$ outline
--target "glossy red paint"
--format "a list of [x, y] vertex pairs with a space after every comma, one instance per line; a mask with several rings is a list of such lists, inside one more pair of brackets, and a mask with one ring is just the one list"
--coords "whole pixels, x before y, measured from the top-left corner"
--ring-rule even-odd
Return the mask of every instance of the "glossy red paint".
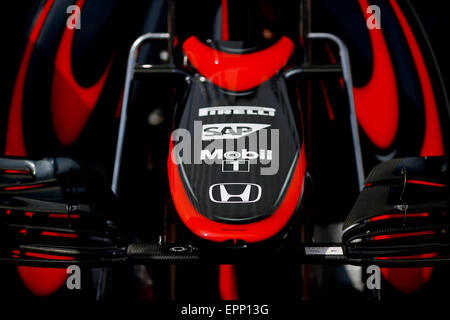
[[[22, 116], [23, 106], [23, 97], [26, 77], [32, 54], [37, 42], [39, 35], [47, 17], [53, 5], [54, 0], [48, 0], [44, 5], [30, 33], [23, 55], [16, 78], [11, 100], [5, 147], [5, 155], [12, 156], [26, 156], [27, 154], [24, 140]], [[54, 269], [30, 267], [18, 266], [18, 273], [24, 284], [33, 295], [42, 296], [50, 295], [59, 289], [64, 283], [67, 276], [65, 269]], [[30, 186], [21, 186], [5, 188], [4, 190], [20, 190], [39, 187], [42, 185], [32, 185]]]
[[[22, 266], [18, 268], [18, 272], [24, 284], [30, 292], [36, 296], [47, 296], [52, 294], [62, 287], [65, 282], [67, 277], [67, 273], [65, 268], [50, 268], [28, 267]], [[68, 260], [74, 260], [73, 257], [50, 255], [30, 252], [26, 252], [25, 256], [43, 259]]]
[[28, 170], [13, 170], [7, 169], [2, 171], [4, 172], [2, 173], [9, 174], [30, 174], [30, 171]]
[[[404, 293], [413, 293], [421, 289], [430, 279], [434, 268], [432, 267], [426, 267], [422, 268], [381, 268], [382, 275], [397, 291]], [[435, 231], [423, 231], [421, 232], [385, 235], [373, 237], [373, 240], [381, 240], [415, 236], [433, 235]], [[403, 259], [407, 258], [416, 259], [423, 259], [438, 255], [436, 254], [425, 254], [406, 257], [388, 257], [391, 259]], [[388, 259], [385, 257], [381, 257], [380, 259]]]
[[219, 265], [219, 282], [220, 298], [223, 300], [237, 300], [238, 298], [237, 282], [236, 275], [236, 265]]
[[44, 231], [40, 233], [42, 234], [40, 235], [45, 236], [58, 237], [71, 238], [75, 239], [79, 237], [78, 236], [77, 234], [65, 233], [57, 232], [45, 231]]
[[67, 214], [49, 214], [49, 216], [48, 214], [49, 218], [69, 218], [69, 215]]
[[115, 114], [115, 118], [118, 119], [120, 118], [122, 107], [124, 91], [124, 89], [122, 89], [120, 97], [118, 101]]
[[[353, 90], [357, 119], [362, 128], [372, 143], [377, 147], [381, 149], [386, 149], [391, 146], [397, 133], [399, 117], [399, 109], [396, 79], [392, 62], [382, 29], [373, 29], [368, 31], [372, 48], [373, 64], [372, 74], [370, 79], [367, 84], [362, 87], [354, 87]], [[370, 5], [367, 0], [357, 0], [366, 19], [371, 15], [366, 13], [366, 9]]]
[[[413, 60], [415, 64], [423, 95], [425, 112], [425, 132], [424, 139], [420, 154], [422, 156], [439, 156], [444, 154], [442, 135], [436, 103], [428, 71], [422, 54], [415, 37], [401, 9], [395, 0], [388, 0], [398, 20], [407, 41]], [[425, 268], [382, 268], [381, 270], [383, 275], [388, 282], [399, 291], [405, 293], [412, 293], [417, 291], [425, 285], [429, 280], [434, 269], [432, 266]], [[426, 184], [422, 181], [409, 180], [408, 183], [415, 183]], [[419, 258], [426, 258], [422, 254]]]
[[224, 89], [234, 91], [247, 91], [259, 85], [274, 75], [286, 65], [292, 53], [294, 46], [292, 41], [288, 37], [283, 37], [276, 43], [270, 47], [257, 52], [242, 54], [236, 54], [228, 53], [216, 50], [199, 41], [195, 36], [192, 36], [183, 43], [183, 49], [192, 65], [197, 69], [200, 74], [216, 85]]
[[447, 185], [440, 183], [431, 182], [427, 181], [417, 180], [409, 179], [408, 181], [407, 179], [407, 183], [423, 185], [430, 186], [439, 187], [443, 188], [448, 186]]
[[[51, 94], [51, 103], [52, 119], [53, 125], [57, 139], [62, 145], [67, 146], [73, 144], [80, 135], [97, 103], [106, 81], [113, 60], [111, 59], [106, 69], [98, 81], [93, 85], [89, 87], [81, 87], [74, 77], [72, 67], [72, 51], [75, 33], [76, 29], [64, 28], [63, 34], [56, 54], [53, 76]], [[85, 0], [78, 0], [76, 3], [82, 10]]]
[[[425, 283], [426, 283], [430, 280], [434, 267], [424, 267], [422, 268], [381, 268], [381, 272], [384, 278], [398, 291], [407, 294], [415, 292], [421, 289]], [[439, 254], [436, 253], [428, 253], [430, 254], [414, 255], [410, 256], [390, 257], [380, 257], [376, 259], [383, 260], [390, 259], [394, 260], [409, 259], [427, 259], [435, 257]]]
[[222, 11], [222, 40], [229, 40], [229, 36], [228, 13], [228, 0], [223, 0], [221, 1]]
[[396, 234], [392, 234], [376, 236], [372, 237], [372, 239], [376, 241], [379, 240], [395, 239], [409, 237], [421, 236], [428, 235], [432, 235], [436, 233], [433, 231], [421, 231], [419, 232], [402, 233]]
[[25, 211], [25, 216], [32, 218], [34, 214], [34, 212], [28, 211], [26, 213]]
[[44, 186], [44, 184], [32, 184], [34, 185], [30, 185], [16, 186], [4, 187], [3, 190], [8, 191], [24, 190], [29, 189], [39, 188]]
[[[376, 221], [385, 220], [395, 218], [404, 218], [406, 214], [400, 213], [397, 214], [390, 214], [382, 215], [370, 218], [369, 221], [373, 222]], [[428, 217], [430, 215], [429, 214], [425, 212], [423, 213], [407, 213], [406, 216], [408, 218], [424, 217]]]

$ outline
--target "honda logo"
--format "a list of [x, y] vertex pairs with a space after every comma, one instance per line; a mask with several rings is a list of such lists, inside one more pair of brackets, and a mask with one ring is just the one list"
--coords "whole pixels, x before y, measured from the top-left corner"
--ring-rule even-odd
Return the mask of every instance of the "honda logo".
[[210, 186], [209, 191], [209, 196], [211, 200], [216, 203], [253, 203], [258, 201], [261, 197], [262, 189], [259, 185], [251, 183], [219, 183]]

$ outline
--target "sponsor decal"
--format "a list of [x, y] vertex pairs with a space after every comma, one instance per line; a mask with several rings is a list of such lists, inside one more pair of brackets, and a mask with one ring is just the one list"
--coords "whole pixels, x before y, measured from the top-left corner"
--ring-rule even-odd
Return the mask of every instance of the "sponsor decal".
[[219, 139], [237, 139], [251, 134], [263, 129], [270, 127], [270, 125], [266, 124], [242, 123], [219, 123], [215, 124], [207, 124], [203, 125], [202, 132], [202, 141], [209, 141]]
[[260, 164], [260, 175], [273, 175], [277, 173], [279, 168], [279, 129], [266, 129], [271, 126], [267, 124], [243, 123], [234, 123], [204, 124], [200, 121], [194, 121], [194, 129], [192, 133], [189, 130], [181, 128], [174, 130], [171, 136], [171, 140], [175, 142], [169, 158], [176, 164], [205, 164], [210, 165], [215, 164], [220, 165], [222, 172], [250, 172], [249, 164]]
[[248, 160], [223, 160], [222, 163], [222, 172], [249, 172], [250, 170], [250, 161]]
[[268, 116], [275, 117], [275, 108], [255, 106], [217, 106], [215, 107], [208, 107], [199, 109], [199, 116], [201, 117], [205, 116], [218, 115], [251, 115]]
[[257, 202], [261, 198], [262, 190], [261, 186], [253, 183], [218, 183], [210, 186], [209, 190], [209, 194], [210, 200], [216, 203], [252, 203]]
[[261, 160], [272, 160], [272, 150], [266, 150], [260, 149], [258, 152], [254, 151], [250, 151], [243, 148], [241, 152], [235, 151], [228, 151], [224, 153], [224, 149], [215, 149], [212, 153], [210, 149], [201, 150], [200, 159], [203, 160], [223, 160], [221, 159], [234, 160], [238, 159], [245, 160], [254, 160], [259, 158]]

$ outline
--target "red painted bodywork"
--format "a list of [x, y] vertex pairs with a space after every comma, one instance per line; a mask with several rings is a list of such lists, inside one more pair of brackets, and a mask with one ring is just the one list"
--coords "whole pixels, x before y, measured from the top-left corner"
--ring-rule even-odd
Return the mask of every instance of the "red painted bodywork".
[[195, 36], [190, 36], [183, 44], [183, 49], [191, 63], [201, 75], [205, 77], [216, 85], [224, 89], [232, 91], [247, 91], [259, 85], [273, 76], [285, 66], [291, 55], [294, 47], [293, 43], [288, 37], [283, 37], [276, 43], [270, 47], [260, 51], [243, 54], [236, 54], [219, 51], [212, 48], [198, 40]]
[[[30, 33], [19, 68], [12, 94], [7, 130], [5, 149], [5, 155], [12, 156], [27, 156], [27, 153], [24, 140], [22, 115], [23, 107], [23, 98], [26, 78], [32, 54], [43, 26], [55, 0], [48, 0], [44, 5]], [[34, 295], [41, 296], [47, 296], [57, 291], [64, 283], [67, 276], [66, 269], [62, 268], [43, 268], [18, 266], [18, 273], [24, 284]], [[5, 188], [5, 190], [20, 190], [39, 187], [42, 185], [31, 185], [29, 186], [21, 186]], [[52, 259], [54, 257], [48, 256], [44, 258]], [[30, 256], [34, 253], [27, 253]], [[38, 255], [37, 258], [43, 258]]]
[[[111, 59], [106, 69], [98, 81], [93, 85], [89, 87], [84, 87], [79, 84], [74, 76], [72, 68], [72, 51], [75, 33], [76, 29], [63, 28], [64, 30], [56, 56], [51, 91], [51, 106], [53, 126], [55, 131], [56, 136], [60, 144], [65, 146], [73, 144], [76, 141], [87, 122], [91, 113], [97, 104], [98, 100], [103, 89], [113, 60]], [[85, 0], [78, 0], [76, 3], [82, 10]]]
[[219, 280], [220, 298], [223, 300], [238, 300], [238, 293], [236, 275], [236, 265], [219, 265]]
[[[286, 37], [281, 38], [276, 44], [262, 51], [245, 54], [232, 54], [215, 50], [199, 41], [196, 37], [192, 36], [184, 42], [183, 49], [192, 64], [200, 74], [219, 87], [233, 91], [244, 91], [254, 88], [274, 75], [286, 64], [293, 50], [293, 42]], [[240, 239], [250, 242], [260, 241], [277, 233], [286, 223], [294, 211], [299, 200], [302, 188], [305, 167], [304, 148], [302, 148], [301, 155], [291, 185], [298, 184], [297, 189], [289, 192], [286, 196], [292, 199], [285, 200], [273, 217], [268, 218], [269, 222], [263, 221], [251, 224], [233, 226], [237, 231], [230, 231], [230, 225], [215, 222], [208, 219], [196, 212], [186, 195], [179, 176], [178, 169], [171, 161], [169, 156], [168, 164], [170, 185], [173, 199], [178, 212], [186, 225], [197, 235], [212, 241], [224, 241], [230, 239]], [[219, 287], [221, 298], [225, 300], [234, 300], [238, 297], [237, 292], [236, 273], [234, 265], [220, 265], [219, 270]], [[222, 40], [229, 40], [228, 13], [228, 0], [222, 0]], [[301, 181], [297, 181], [299, 173], [302, 175]]]
[[[444, 155], [444, 151], [441, 128], [435, 98], [430, 79], [424, 59], [415, 37], [401, 9], [396, 1], [389, 0], [391, 6], [398, 20], [406, 39], [414, 62], [416, 67], [423, 95], [425, 111], [425, 132], [424, 139], [420, 155], [423, 156], [439, 156]], [[430, 280], [434, 267], [428, 267], [426, 268], [400, 268], [396, 269], [382, 268], [381, 271], [386, 280], [400, 292], [409, 293], [415, 292], [424, 286]], [[409, 180], [408, 183], [416, 183], [434, 185], [429, 183], [423, 181]], [[426, 258], [426, 255], [421, 255], [416, 258]], [[437, 187], [444, 187], [445, 185], [438, 184]]]
[[[434, 269], [433, 267], [425, 267], [421, 268], [381, 268], [382, 276], [389, 281], [390, 285], [394, 287], [398, 291], [406, 294], [415, 292], [421, 289], [425, 283], [427, 283], [430, 279]], [[394, 260], [411, 259], [427, 259], [435, 257], [439, 254], [436, 253], [431, 253], [427, 254], [409, 256], [389, 257], [379, 257], [376, 259], [383, 260], [390, 259]]]
[[229, 33], [228, 14], [228, 0], [223, 0], [221, 1], [222, 9], [222, 40], [229, 40]]
[[[229, 240], [242, 240], [251, 243], [263, 241], [277, 234], [288, 222], [295, 210], [300, 200], [303, 189], [306, 167], [306, 162], [304, 149], [304, 145], [302, 145], [295, 169], [283, 200], [274, 213], [269, 217], [263, 220], [257, 222], [245, 224], [229, 224], [213, 221], [200, 214], [194, 207], [190, 201], [187, 195], [179, 173], [178, 166], [172, 162], [172, 157], [169, 156], [167, 164], [168, 170], [170, 190], [175, 207], [181, 219], [188, 228], [196, 235], [207, 240], [217, 242], [223, 242]], [[172, 153], [172, 144], [170, 147], [169, 155]]]
[[[396, 79], [392, 62], [382, 29], [373, 29], [368, 31], [372, 48], [373, 62], [372, 74], [368, 83], [362, 87], [354, 87], [353, 91], [357, 118], [360, 125], [372, 143], [379, 148], [386, 149], [391, 146], [395, 138], [398, 129], [399, 109]], [[371, 15], [366, 13], [366, 9], [370, 5], [367, 0], [357, 0], [366, 19]]]
[[376, 221], [385, 220], [394, 218], [406, 218], [411, 218], [424, 217], [428, 217], [429, 215], [428, 213], [424, 212], [422, 213], [407, 213], [406, 215], [402, 213], [394, 214], [387, 214], [370, 218], [369, 221], [373, 222]]
[[421, 236], [428, 235], [432, 235], [436, 232], [432, 231], [421, 231], [419, 232], [402, 233], [396, 234], [392, 234], [375, 236], [371, 239], [376, 240], [380, 240], [395, 239], [408, 237]]

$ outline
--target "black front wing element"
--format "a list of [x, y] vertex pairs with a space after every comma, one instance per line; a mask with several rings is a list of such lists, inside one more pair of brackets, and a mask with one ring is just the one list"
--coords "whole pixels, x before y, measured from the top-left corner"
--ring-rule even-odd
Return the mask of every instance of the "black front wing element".
[[104, 256], [110, 261], [116, 254], [116, 248], [125, 244], [115, 223], [116, 215], [120, 208], [116, 198], [112, 193], [108, 181], [99, 169], [85, 163], [66, 158], [47, 158], [37, 161], [22, 159], [0, 158], [0, 256], [5, 261], [49, 260], [54, 261], [97, 260]]
[[[47, 158], [37, 161], [22, 159], [0, 158], [0, 262], [35, 266], [56, 267], [75, 264], [97, 266], [109, 266], [120, 263], [148, 264], [207, 263], [221, 264], [253, 262], [259, 260], [302, 263], [307, 264], [343, 264], [362, 265], [373, 264], [392, 267], [418, 267], [450, 262], [450, 242], [447, 236], [441, 234], [437, 237], [419, 237], [417, 241], [399, 242], [383, 241], [379, 242], [347, 241], [342, 244], [308, 243], [293, 246], [266, 244], [248, 244], [240, 242], [219, 244], [202, 242], [198, 244], [136, 243], [126, 240], [117, 221], [121, 210], [120, 204], [112, 192], [107, 180], [99, 170], [88, 164], [66, 158]], [[440, 165], [437, 176], [446, 178], [445, 171], [447, 162], [443, 159], [428, 160], [424, 162], [419, 159], [412, 162], [398, 162], [409, 171], [409, 180], [417, 180], [416, 174], [421, 165], [429, 164], [434, 161]], [[405, 169], [397, 176], [398, 166], [385, 165], [384, 173], [388, 175], [371, 182], [393, 184], [394, 191], [400, 189], [404, 181]], [[436, 193], [433, 189], [428, 196], [448, 198], [448, 193], [443, 193], [441, 187]], [[438, 253], [431, 256], [419, 256], [430, 252]], [[447, 220], [440, 218], [440, 222], [450, 226]], [[366, 201], [362, 192], [359, 201]], [[435, 183], [447, 183], [436, 179]], [[355, 221], [366, 221], [367, 217]]]
[[[365, 257], [353, 257], [348, 255], [346, 246], [339, 244], [327, 244], [315, 243], [292, 247], [284, 247], [268, 249], [238, 248], [199, 248], [192, 245], [162, 245], [155, 243], [135, 243], [124, 247], [97, 248], [63, 247], [51, 247], [44, 245], [22, 245], [20, 249], [55, 255], [62, 257], [66, 256], [76, 257], [70, 260], [64, 259], [48, 259], [27, 257], [13, 258], [4, 256], [0, 257], [0, 263], [6, 263], [31, 266], [61, 268], [62, 266], [81, 265], [100, 267], [111, 266], [118, 264], [185, 264], [194, 263], [217, 264], [230, 264], [260, 261], [278, 261], [282, 263], [319, 264], [346, 264], [362, 266], [367, 265], [377, 265], [381, 267], [418, 267], [431, 266], [450, 263], [450, 256], [441, 256], [433, 258], [421, 259], [408, 258], [402, 259], [381, 259]], [[437, 245], [441, 250], [443, 245]], [[450, 246], [446, 245], [447, 251]]]
[[449, 231], [450, 225], [450, 203], [448, 159], [444, 157], [411, 157], [395, 159], [381, 163], [374, 168], [367, 177], [364, 189], [360, 194], [345, 222], [342, 240], [346, 247], [347, 254], [353, 257], [378, 257], [378, 260], [389, 259], [434, 258], [447, 256], [450, 239]]

